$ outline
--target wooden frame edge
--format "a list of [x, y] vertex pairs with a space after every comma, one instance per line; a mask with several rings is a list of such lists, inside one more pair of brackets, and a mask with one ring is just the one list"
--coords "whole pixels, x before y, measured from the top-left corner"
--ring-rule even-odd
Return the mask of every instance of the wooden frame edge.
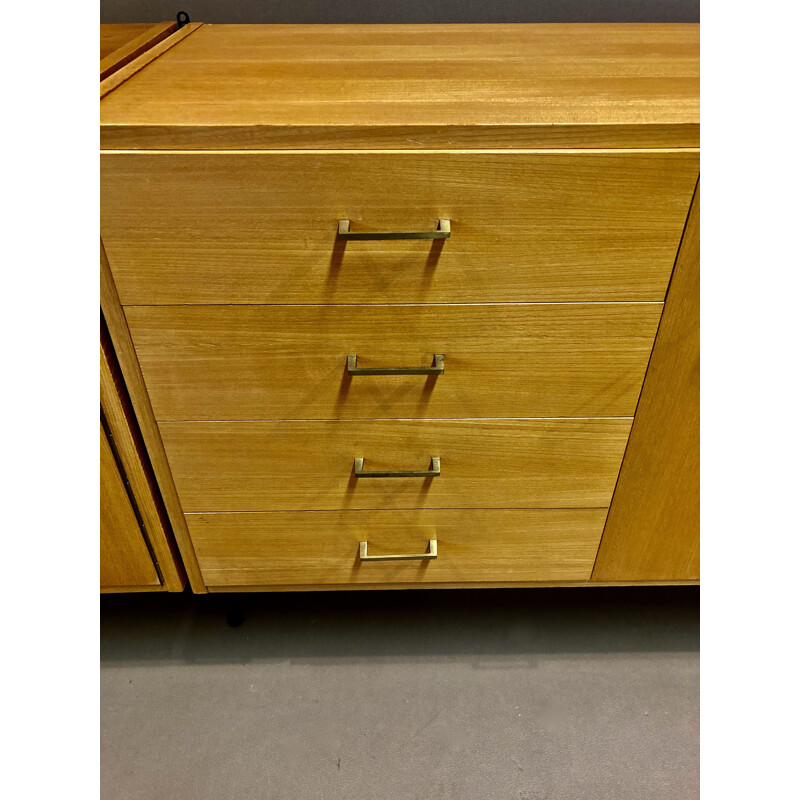
[[163, 584], [168, 591], [181, 591], [185, 588], [186, 576], [172, 531], [138, 427], [110, 340], [105, 332], [101, 330], [100, 370], [101, 406], [139, 513], [142, 525]]
[[105, 78], [100, 80], [100, 100], [164, 53], [201, 27], [204, 23], [189, 23], [147, 49]]
[[233, 585], [229, 586], [211, 585], [206, 588], [209, 593], [295, 592], [381, 590], [467, 589], [560, 588], [580, 588], [638, 586], [698, 586], [700, 581], [687, 580], [665, 581], [583, 581], [510, 582], [416, 583], [398, 584], [387, 583], [365, 584], [310, 584], [278, 585]]
[[621, 150], [632, 149], [699, 149], [699, 123], [611, 125], [551, 125], [437, 126], [314, 126], [246, 125], [230, 128], [220, 125], [188, 125], [170, 129], [157, 125], [106, 125], [100, 124], [101, 150], [196, 150], [203, 147], [203, 141], [216, 150], [464, 150], [497, 149], [511, 151], [523, 149], [579, 150], [584, 149]]
[[100, 61], [100, 80], [103, 80], [130, 62], [177, 30], [177, 22], [162, 22], [153, 26], [141, 34], [115, 50]]
[[194, 550], [167, 459], [160, 433], [153, 413], [131, 337], [102, 242], [100, 248], [101, 284], [100, 288], [101, 306], [131, 402], [172, 529], [193, 591], [200, 594], [207, 591]]
[[115, 594], [144, 593], [159, 592], [166, 593], [170, 591], [163, 585], [159, 585], [155, 586], [116, 586], [100, 587], [100, 594]]

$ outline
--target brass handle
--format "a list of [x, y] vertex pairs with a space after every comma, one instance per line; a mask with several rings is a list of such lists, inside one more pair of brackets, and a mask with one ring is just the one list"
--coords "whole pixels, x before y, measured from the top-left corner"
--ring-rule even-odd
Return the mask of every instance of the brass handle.
[[380, 555], [368, 555], [367, 549], [369, 544], [366, 540], [359, 543], [359, 556], [361, 561], [383, 561], [406, 560], [432, 560], [437, 558], [437, 539], [430, 539], [428, 545], [428, 551], [421, 554]]
[[399, 367], [359, 368], [357, 365], [357, 355], [347, 355], [347, 373], [350, 375], [440, 375], [444, 373], [444, 354], [434, 354], [434, 365], [430, 367]]
[[350, 232], [350, 220], [344, 219], [338, 222], [338, 238], [345, 241], [366, 240], [388, 240], [411, 239], [450, 239], [450, 219], [439, 219], [437, 229], [432, 231], [371, 232]]
[[355, 476], [358, 478], [402, 478], [419, 477], [423, 478], [436, 477], [441, 474], [440, 457], [431, 457], [431, 468], [427, 470], [387, 471], [364, 471], [364, 457], [355, 457]]

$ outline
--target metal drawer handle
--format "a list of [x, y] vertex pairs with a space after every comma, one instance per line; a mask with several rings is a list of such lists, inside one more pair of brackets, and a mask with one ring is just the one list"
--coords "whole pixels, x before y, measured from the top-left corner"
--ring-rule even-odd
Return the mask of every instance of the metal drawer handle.
[[444, 373], [444, 354], [435, 354], [433, 367], [399, 367], [359, 368], [357, 365], [357, 355], [352, 354], [347, 356], [347, 373], [350, 375], [440, 375]]
[[430, 539], [428, 545], [428, 551], [421, 554], [381, 555], [368, 555], [367, 551], [368, 545], [368, 541], [361, 541], [359, 544], [359, 556], [361, 561], [383, 561], [406, 560], [432, 560], [437, 558], [437, 539]]
[[431, 468], [427, 470], [387, 471], [364, 471], [364, 463], [365, 459], [362, 457], [355, 457], [355, 474], [356, 478], [403, 478], [418, 477], [422, 478], [435, 477], [441, 475], [440, 457], [431, 457]]
[[338, 238], [345, 241], [370, 240], [428, 239], [450, 239], [450, 219], [439, 219], [437, 229], [432, 231], [371, 232], [350, 232], [350, 220], [344, 219], [338, 222]]

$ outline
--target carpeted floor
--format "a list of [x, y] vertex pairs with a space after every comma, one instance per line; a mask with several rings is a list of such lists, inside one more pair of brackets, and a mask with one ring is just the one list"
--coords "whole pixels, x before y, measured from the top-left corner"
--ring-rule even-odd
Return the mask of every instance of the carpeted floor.
[[699, 590], [695, 587], [366, 592], [242, 595], [245, 623], [236, 629], [226, 625], [221, 596], [165, 595], [106, 595], [101, 598], [101, 730], [102, 796], [104, 800], [439, 800], [682, 800], [699, 797]]

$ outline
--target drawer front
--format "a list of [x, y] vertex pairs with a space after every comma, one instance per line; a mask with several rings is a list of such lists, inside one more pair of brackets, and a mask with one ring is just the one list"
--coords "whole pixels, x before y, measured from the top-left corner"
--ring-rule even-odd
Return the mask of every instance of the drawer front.
[[[496, 420], [233, 422], [163, 422], [159, 426], [183, 508], [185, 512], [421, 508], [509, 508], [608, 507], [631, 425], [631, 419], [560, 419], [556, 420]], [[436, 477], [356, 477], [354, 459], [362, 457], [367, 471], [430, 470], [433, 456], [441, 459], [441, 474]]]
[[[208, 587], [374, 584], [386, 585], [488, 582], [588, 581], [608, 509], [474, 510], [433, 510], [282, 513], [187, 514], [187, 521], [204, 579]], [[360, 541], [368, 541], [368, 555], [424, 553], [431, 539], [436, 539], [436, 560], [384, 561], [360, 561]]]
[[[401, 306], [191, 306], [129, 307], [126, 313], [156, 417], [162, 420], [221, 420], [284, 419], [633, 416], [662, 308], [660, 303], [635, 304], [576, 304]], [[356, 367], [432, 367], [435, 353], [445, 355], [442, 375], [349, 375], [347, 355], [357, 355]]]
[[[663, 301], [699, 169], [697, 151], [676, 151], [270, 152], [163, 153], [143, 152], [107, 153], [101, 157], [102, 236], [122, 305], [175, 304], [587, 301], [608, 300]], [[444, 240], [341, 241], [337, 237], [338, 220], [350, 219], [353, 232], [433, 230], [441, 218], [451, 219], [451, 238]]]

